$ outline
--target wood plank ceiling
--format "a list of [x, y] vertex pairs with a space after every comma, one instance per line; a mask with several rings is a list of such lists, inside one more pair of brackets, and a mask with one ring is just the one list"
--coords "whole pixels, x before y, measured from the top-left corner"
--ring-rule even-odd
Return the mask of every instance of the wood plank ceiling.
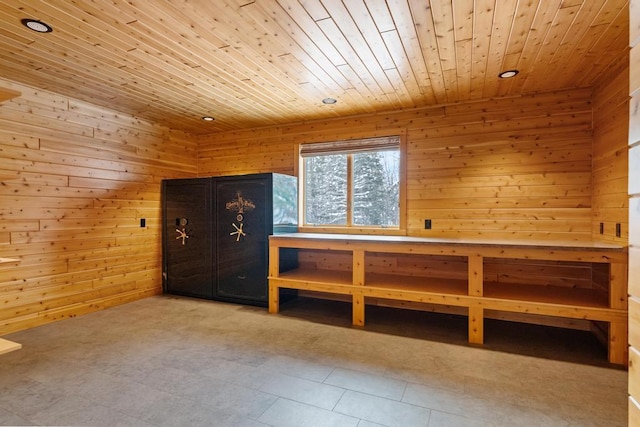
[[[275, 124], [489, 98], [591, 86], [628, 44], [628, 1], [614, 0], [150, 0], [0, 0], [0, 77], [105, 106], [174, 128], [197, 134]], [[53, 33], [35, 33], [21, 24], [23, 18], [39, 19], [53, 27]], [[521, 72], [513, 79], [498, 79], [499, 72], [515, 68]], [[336, 98], [336, 105], [324, 105], [322, 98]], [[214, 122], [202, 122], [203, 115], [216, 117]]]

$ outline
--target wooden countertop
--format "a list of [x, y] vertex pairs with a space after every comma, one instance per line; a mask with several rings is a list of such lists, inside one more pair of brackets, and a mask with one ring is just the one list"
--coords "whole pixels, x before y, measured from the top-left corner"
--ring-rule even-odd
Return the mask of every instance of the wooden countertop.
[[344, 234], [313, 233], [286, 233], [269, 236], [270, 240], [277, 240], [286, 239], [315, 241], [319, 242], [386, 243], [403, 243], [421, 245], [442, 245], [466, 247], [509, 248], [531, 248], [549, 250], [558, 249], [584, 251], [615, 251], [626, 252], [627, 246], [591, 241], [578, 241], [514, 240], [435, 238], [400, 236]]

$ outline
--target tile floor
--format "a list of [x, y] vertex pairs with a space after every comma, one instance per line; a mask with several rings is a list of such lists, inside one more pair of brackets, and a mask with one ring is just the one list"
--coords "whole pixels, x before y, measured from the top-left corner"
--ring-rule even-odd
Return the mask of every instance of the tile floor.
[[480, 348], [466, 345], [464, 321], [447, 316], [431, 321], [426, 313], [373, 309], [367, 311], [368, 326], [363, 329], [351, 328], [349, 307], [302, 299], [283, 306], [280, 315], [271, 315], [261, 308], [168, 296], [160, 296], [5, 336], [24, 345], [21, 350], [0, 356], [0, 425], [176, 426], [425, 426], [429, 427], [502, 426], [626, 426], [626, 371], [608, 366], [603, 350], [574, 335], [553, 338], [554, 331], [539, 334], [513, 323], [494, 332], [487, 331], [487, 346]]

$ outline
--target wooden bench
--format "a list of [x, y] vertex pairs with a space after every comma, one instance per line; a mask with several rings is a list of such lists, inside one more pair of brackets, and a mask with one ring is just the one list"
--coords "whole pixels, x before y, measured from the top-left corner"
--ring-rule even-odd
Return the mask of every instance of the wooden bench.
[[[482, 344], [484, 339], [484, 312], [489, 310], [605, 322], [608, 326], [609, 362], [623, 365], [627, 363], [627, 270], [628, 256], [626, 247], [592, 242], [547, 242], [543, 241], [505, 242], [387, 236], [294, 233], [269, 236], [269, 313], [279, 312], [279, 289], [284, 288], [338, 294], [349, 296], [352, 302], [352, 320], [354, 325], [364, 326], [366, 298], [376, 298], [465, 308], [468, 315], [468, 338], [470, 343]], [[485, 281], [483, 271], [486, 259], [535, 260], [580, 263], [592, 263], [608, 266], [608, 290], [561, 286], [516, 285]], [[409, 275], [388, 274], [367, 271], [366, 255], [376, 254], [462, 257], [467, 260], [466, 280]], [[301, 268], [280, 273], [280, 248], [294, 248], [306, 250], [337, 251], [351, 254], [352, 264], [349, 271]]]

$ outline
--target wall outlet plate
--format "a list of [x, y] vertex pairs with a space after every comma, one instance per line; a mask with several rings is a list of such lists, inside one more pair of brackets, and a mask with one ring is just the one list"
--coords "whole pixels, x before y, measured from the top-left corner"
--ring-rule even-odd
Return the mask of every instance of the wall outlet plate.
[[430, 229], [432, 228], [432, 220], [430, 219], [425, 219], [424, 228], [429, 230]]

